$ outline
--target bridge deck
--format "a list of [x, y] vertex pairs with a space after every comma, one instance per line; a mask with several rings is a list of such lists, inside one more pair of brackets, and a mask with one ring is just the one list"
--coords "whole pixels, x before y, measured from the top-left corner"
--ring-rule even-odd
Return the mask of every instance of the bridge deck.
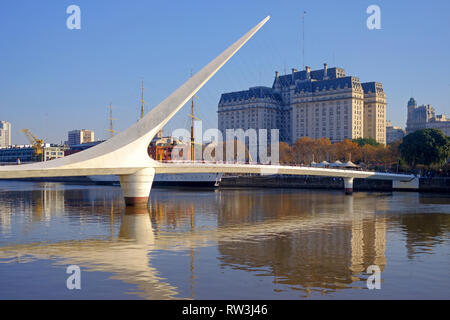
[[[409, 181], [415, 178], [411, 175], [395, 174], [378, 172], [338, 169], [334, 169], [294, 166], [268, 165], [227, 163], [182, 162], [173, 162], [169, 163], [162, 163], [152, 164], [156, 174], [161, 173], [233, 173], [249, 173], [267, 175], [279, 174], [296, 175], [331, 176], [332, 177], [367, 178], [384, 180], [405, 181]], [[0, 166], [0, 179], [43, 177], [85, 176], [92, 175], [126, 175], [136, 173], [145, 167], [127, 167], [105, 168], [71, 168], [57, 167], [44, 169], [28, 165]]]

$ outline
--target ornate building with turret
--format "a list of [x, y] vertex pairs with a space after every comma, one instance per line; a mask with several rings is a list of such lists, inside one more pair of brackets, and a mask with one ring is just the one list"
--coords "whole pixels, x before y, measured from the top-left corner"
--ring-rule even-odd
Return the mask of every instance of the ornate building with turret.
[[407, 121], [406, 134], [409, 134], [421, 129], [431, 128], [438, 129], [444, 132], [445, 135], [450, 136], [450, 120], [444, 115], [435, 115], [435, 109], [430, 105], [424, 105], [418, 106], [414, 98], [411, 98], [408, 103], [407, 107], [408, 111]]
[[409, 134], [417, 130], [426, 128], [426, 123], [430, 121], [431, 119], [435, 117], [435, 112], [434, 108], [429, 105], [423, 105], [418, 107], [416, 102], [414, 98], [412, 98], [408, 101], [407, 110], [408, 108], [407, 123], [406, 131], [408, 135]]
[[359, 78], [352, 76], [346, 76], [344, 68], [329, 68], [324, 63], [324, 68], [319, 70], [311, 70], [309, 66], [302, 71], [292, 70], [291, 74], [281, 76], [276, 72], [272, 87], [254, 87], [247, 90], [222, 94], [218, 108], [218, 127], [223, 133], [227, 129], [280, 129], [280, 141], [291, 143], [302, 137], [320, 138], [325, 137], [334, 142], [365, 137], [372, 137], [380, 143], [386, 144], [386, 97], [381, 83], [375, 82], [361, 83]]

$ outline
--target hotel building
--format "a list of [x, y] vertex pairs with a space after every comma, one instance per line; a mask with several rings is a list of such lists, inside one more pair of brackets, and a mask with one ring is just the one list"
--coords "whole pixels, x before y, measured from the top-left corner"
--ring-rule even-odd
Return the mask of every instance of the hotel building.
[[302, 71], [292, 70], [291, 74], [281, 76], [276, 72], [272, 87], [253, 87], [248, 90], [222, 94], [218, 107], [218, 127], [223, 133], [227, 129], [249, 128], [260, 129], [280, 129], [280, 141], [291, 143], [302, 137], [320, 138], [324, 137], [328, 138], [333, 142], [364, 137], [372, 137], [380, 143], [386, 144], [386, 97], [381, 83], [373, 82], [361, 83], [358, 77], [347, 76], [343, 68], [327, 68], [326, 63], [321, 70], [311, 70], [309, 66]]

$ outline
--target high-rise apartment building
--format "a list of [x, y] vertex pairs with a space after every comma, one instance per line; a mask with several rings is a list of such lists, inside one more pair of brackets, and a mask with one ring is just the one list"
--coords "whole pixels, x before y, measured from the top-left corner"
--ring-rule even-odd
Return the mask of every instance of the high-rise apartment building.
[[68, 144], [69, 146], [81, 144], [85, 143], [94, 142], [94, 131], [90, 130], [83, 129], [81, 130], [73, 130], [68, 132]]
[[280, 140], [291, 143], [302, 137], [320, 138], [327, 137], [333, 142], [364, 137], [372, 137], [380, 143], [386, 144], [386, 97], [381, 83], [375, 82], [361, 83], [358, 77], [347, 76], [343, 68], [328, 68], [326, 64], [322, 70], [311, 70], [309, 66], [302, 71], [292, 70], [291, 74], [281, 76], [276, 72], [272, 87], [255, 87], [245, 91], [235, 92], [222, 94], [218, 108], [218, 127], [223, 133], [227, 129], [269, 129], [276, 128], [280, 130]]
[[11, 125], [9, 122], [5, 121], [0, 121], [0, 148], [5, 148], [11, 145]]

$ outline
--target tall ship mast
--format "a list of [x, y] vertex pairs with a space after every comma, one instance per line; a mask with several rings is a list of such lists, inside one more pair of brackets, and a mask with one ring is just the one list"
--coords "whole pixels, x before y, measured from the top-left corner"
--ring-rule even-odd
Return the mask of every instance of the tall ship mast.
[[140, 103], [141, 101], [140, 119], [142, 119], [144, 116], [144, 106], [145, 102], [144, 97], [144, 79], [142, 79], [142, 91], [141, 98]]
[[109, 111], [109, 129], [105, 130], [109, 132], [110, 132], [110, 138], [112, 138], [117, 131], [114, 130], [113, 125], [113, 120], [117, 120], [112, 117], [112, 112], [113, 106], [112, 108], [112, 103], [111, 101], [109, 107], [108, 105]]

